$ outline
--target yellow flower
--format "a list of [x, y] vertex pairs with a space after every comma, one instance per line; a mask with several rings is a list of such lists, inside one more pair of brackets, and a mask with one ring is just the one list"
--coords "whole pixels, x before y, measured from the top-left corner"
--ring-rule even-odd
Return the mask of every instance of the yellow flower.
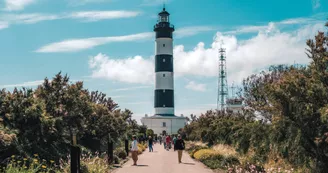
[[21, 161], [17, 161], [17, 163], [21, 163]]
[[15, 155], [12, 155], [11, 158], [15, 158]]
[[34, 154], [35, 157], [39, 156], [37, 155], [39, 154]]
[[27, 169], [27, 166], [24, 166], [24, 169]]
[[27, 161], [27, 158], [22, 159], [25, 161]]
[[44, 165], [42, 165], [42, 168], [44, 169], [48, 168]]
[[37, 159], [33, 159], [34, 162], [38, 162], [38, 160]]
[[54, 163], [54, 161], [52, 160], [50, 160], [50, 163]]

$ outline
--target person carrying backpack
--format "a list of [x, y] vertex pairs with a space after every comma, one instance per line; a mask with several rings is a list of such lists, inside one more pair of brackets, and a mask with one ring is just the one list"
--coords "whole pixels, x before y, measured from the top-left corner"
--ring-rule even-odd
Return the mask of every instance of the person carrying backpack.
[[178, 151], [178, 162], [181, 163], [182, 155], [183, 151], [185, 148], [185, 143], [183, 139], [182, 140], [180, 133], [178, 136], [178, 139], [176, 140], [174, 148]]

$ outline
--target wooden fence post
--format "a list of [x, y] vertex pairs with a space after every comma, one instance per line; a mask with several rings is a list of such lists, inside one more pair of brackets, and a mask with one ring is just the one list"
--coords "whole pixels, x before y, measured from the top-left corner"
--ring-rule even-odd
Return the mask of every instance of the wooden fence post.
[[113, 163], [114, 160], [113, 155], [113, 142], [109, 134], [108, 143], [108, 153], [107, 151], [108, 155], [108, 162], [109, 164]]
[[79, 173], [80, 171], [80, 159], [81, 151], [80, 147], [77, 146], [77, 142], [76, 133], [73, 133], [72, 139], [71, 152], [71, 159], [70, 161], [71, 173]]
[[71, 173], [79, 173], [79, 160], [78, 155], [79, 157], [78, 153], [79, 155], [78, 151], [79, 152], [78, 150], [79, 148], [75, 146], [72, 145], [71, 148], [71, 161], [70, 165], [71, 169]]
[[126, 139], [125, 142], [125, 150], [128, 157], [129, 154], [129, 146], [128, 139]]

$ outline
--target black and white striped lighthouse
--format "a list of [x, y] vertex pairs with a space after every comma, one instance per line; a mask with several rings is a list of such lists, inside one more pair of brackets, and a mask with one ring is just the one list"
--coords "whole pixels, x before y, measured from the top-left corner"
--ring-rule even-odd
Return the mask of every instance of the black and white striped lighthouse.
[[156, 76], [155, 81], [155, 100], [154, 98], [155, 115], [164, 116], [174, 116], [174, 84], [173, 61], [173, 38], [174, 26], [170, 24], [169, 17], [170, 14], [163, 7], [163, 11], [158, 14], [158, 21], [154, 28], [155, 33], [156, 31], [155, 52], [155, 70]]

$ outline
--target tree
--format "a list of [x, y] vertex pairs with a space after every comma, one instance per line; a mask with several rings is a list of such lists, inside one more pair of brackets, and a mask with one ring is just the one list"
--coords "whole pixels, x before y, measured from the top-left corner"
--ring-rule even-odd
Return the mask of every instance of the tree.
[[[295, 167], [301, 168], [306, 167], [306, 172], [328, 172], [328, 63], [328, 35], [319, 31], [314, 40], [307, 40], [308, 48], [307, 53], [312, 62], [306, 67], [298, 67], [282, 65], [273, 66], [259, 74], [255, 74], [250, 76], [243, 81], [243, 100], [246, 104], [245, 117], [227, 116], [219, 112], [214, 113], [209, 111], [197, 118], [191, 116], [192, 121], [183, 130], [191, 140], [201, 140], [211, 143], [222, 143], [232, 145], [242, 154], [247, 154], [250, 148], [256, 153], [252, 159], [255, 162], [260, 162], [264, 163], [268, 158], [282, 159]], [[257, 121], [258, 116], [262, 116], [266, 121]]]
[[132, 112], [126, 109], [122, 110], [118, 109], [118, 105], [110, 98], [103, 93], [96, 91], [89, 91], [83, 87], [83, 82], [69, 83], [69, 76], [59, 73], [51, 80], [45, 78], [44, 82], [35, 90], [23, 88], [19, 91], [16, 87], [11, 93], [0, 89], [0, 162], [7, 157], [13, 155], [22, 155], [28, 157], [38, 154], [43, 158], [57, 161], [61, 158], [67, 158], [71, 142], [73, 132], [77, 130], [78, 143], [93, 152], [103, 152], [107, 143], [109, 134], [115, 142], [125, 137], [126, 134], [131, 134], [130, 130], [135, 133], [140, 128], [135, 120], [132, 120]]
[[147, 137], [152, 136], [153, 138], [154, 132], [152, 129], [147, 129], [146, 134]]

